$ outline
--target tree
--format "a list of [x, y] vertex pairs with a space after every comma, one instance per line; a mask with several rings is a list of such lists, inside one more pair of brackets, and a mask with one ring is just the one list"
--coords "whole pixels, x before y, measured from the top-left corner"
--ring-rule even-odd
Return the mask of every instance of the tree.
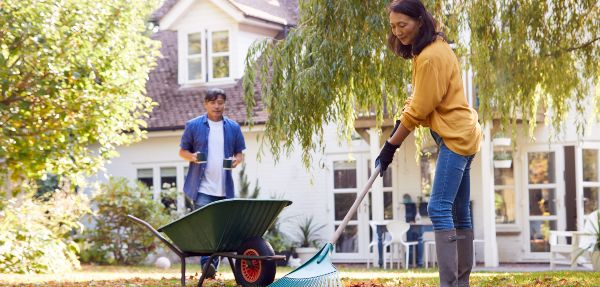
[[13, 181], [19, 180], [26, 185], [48, 173], [59, 175], [72, 179], [78, 176], [95, 171], [106, 160], [116, 155], [115, 147], [142, 139], [145, 124], [143, 119], [152, 110], [153, 101], [144, 95], [146, 80], [158, 54], [159, 43], [150, 39], [147, 20], [158, 1], [84, 0], [63, 0], [55, 1], [21, 0], [0, 2], [0, 123], [0, 156], [7, 168], [0, 169], [0, 178], [4, 178], [9, 169]]
[[[339, 134], [348, 137], [353, 127], [354, 120], [360, 116], [374, 116], [380, 124], [384, 117], [398, 117], [398, 107], [407, 97], [406, 87], [411, 78], [410, 63], [395, 56], [387, 49], [388, 17], [385, 8], [389, 1], [360, 1], [308, 0], [300, 2], [299, 23], [284, 40], [265, 40], [254, 45], [247, 55], [244, 88], [248, 114], [252, 114], [257, 98], [253, 88], [258, 81], [263, 105], [269, 114], [263, 141], [269, 144], [272, 153], [276, 156], [290, 152], [297, 141], [302, 149], [306, 167], [310, 162], [310, 152], [322, 145], [323, 125], [330, 123], [339, 123], [341, 127]], [[598, 85], [600, 54], [599, 8], [595, 0], [568, 1], [564, 0], [534, 1], [519, 0], [505, 1], [452, 1], [430, 0], [424, 2], [439, 23], [444, 23], [444, 31], [450, 40], [457, 40], [459, 32], [472, 30], [471, 42], [458, 43], [457, 54], [464, 57], [473, 68], [480, 102], [479, 112], [483, 122], [491, 119], [493, 110], [505, 123], [521, 118], [535, 128], [537, 108], [552, 110], [552, 124], [557, 130], [568, 115], [568, 107], [573, 103], [580, 115], [584, 115], [585, 103], [591, 82]], [[600, 99], [597, 92], [594, 99]]]

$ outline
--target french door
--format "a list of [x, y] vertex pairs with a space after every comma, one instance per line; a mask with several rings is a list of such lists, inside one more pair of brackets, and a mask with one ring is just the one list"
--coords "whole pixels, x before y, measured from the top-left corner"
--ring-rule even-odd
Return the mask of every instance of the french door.
[[540, 145], [526, 150], [524, 154], [525, 158], [524, 178], [525, 186], [523, 197], [523, 201], [525, 214], [524, 218], [525, 230], [524, 234], [526, 237], [524, 241], [525, 256], [529, 259], [543, 259], [547, 258], [550, 250], [549, 241], [549, 236], [550, 230], [564, 230], [565, 226], [564, 219], [565, 215], [564, 196], [564, 180], [563, 176], [564, 170], [563, 159], [563, 151], [558, 148], [551, 148], [547, 145]]
[[[348, 154], [330, 155], [330, 159], [329, 163], [331, 176], [328, 184], [331, 196], [330, 212], [332, 225], [331, 224], [332, 231], [338, 228], [348, 211], [367, 182], [368, 165], [367, 167], [368, 153], [349, 155]], [[360, 205], [356, 214], [352, 217], [335, 246], [335, 251], [332, 258], [337, 261], [353, 261], [362, 260], [367, 258], [369, 234], [369, 196], [367, 196]]]
[[599, 198], [600, 194], [600, 143], [584, 143], [582, 148], [578, 149], [576, 157], [577, 184], [577, 198], [576, 202], [577, 210], [577, 222], [578, 230], [581, 230], [583, 226], [583, 217], [588, 214], [596, 210], [600, 209], [600, 202]]

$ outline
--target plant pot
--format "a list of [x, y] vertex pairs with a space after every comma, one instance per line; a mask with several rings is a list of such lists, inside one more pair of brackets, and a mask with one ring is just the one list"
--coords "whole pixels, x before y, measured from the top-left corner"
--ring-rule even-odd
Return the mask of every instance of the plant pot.
[[600, 250], [596, 250], [592, 252], [590, 257], [591, 257], [592, 266], [594, 271], [600, 271]]
[[495, 168], [510, 168], [512, 164], [512, 160], [494, 160], [493, 163]]
[[493, 145], [496, 146], [510, 146], [511, 142], [511, 138], [506, 138], [500, 137], [502, 138], [494, 138], [493, 141]]
[[303, 264], [311, 258], [316, 254], [318, 250], [316, 248], [312, 247], [298, 247], [300, 248], [296, 248], [295, 251], [297, 254], [299, 259], [301, 260], [301, 264]]
[[285, 250], [283, 251], [278, 251], [274, 253], [277, 255], [285, 255], [285, 260], [280, 260], [276, 261], [276, 265], [279, 266], [287, 266], [290, 256], [291, 258], [292, 252], [291, 250]]

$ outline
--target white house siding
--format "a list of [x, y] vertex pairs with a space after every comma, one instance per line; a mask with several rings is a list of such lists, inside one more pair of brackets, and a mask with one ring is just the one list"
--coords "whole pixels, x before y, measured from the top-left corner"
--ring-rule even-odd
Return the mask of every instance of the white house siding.
[[[237, 57], [237, 62], [234, 61], [233, 63], [238, 66], [240, 71], [244, 70], [246, 56], [250, 47], [254, 42], [269, 38], [275, 38], [279, 32], [279, 31], [256, 27], [245, 24], [240, 24], [238, 27], [238, 31], [237, 38], [232, 40], [237, 41], [238, 45], [238, 50], [239, 57]], [[243, 75], [241, 73], [234, 78], [239, 78]]]

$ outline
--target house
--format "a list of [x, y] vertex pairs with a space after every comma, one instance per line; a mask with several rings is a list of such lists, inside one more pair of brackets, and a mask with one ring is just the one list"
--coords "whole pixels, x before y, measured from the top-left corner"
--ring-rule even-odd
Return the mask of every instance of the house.
[[[245, 55], [252, 42], [266, 38], [283, 38], [297, 20], [297, 0], [168, 0], [152, 17], [161, 29], [153, 37], [162, 42], [162, 57], [151, 74], [147, 86], [148, 93], [159, 105], [153, 112], [148, 122], [148, 139], [119, 149], [120, 157], [113, 159], [106, 167], [107, 174], [141, 181], [152, 187], [155, 197], [159, 197], [162, 185], [169, 183], [181, 190], [187, 170], [187, 163], [178, 157], [179, 142], [186, 121], [203, 113], [202, 91], [211, 87], [222, 87], [228, 94], [226, 115], [240, 123], [246, 140], [246, 171], [252, 183], [258, 178], [262, 197], [280, 197], [292, 200], [293, 204], [280, 215], [284, 229], [291, 237], [296, 231], [296, 222], [309, 215], [328, 227], [321, 233], [324, 240], [330, 236], [366, 182], [385, 135], [389, 134], [391, 119], [384, 122], [384, 131], [380, 133], [372, 119], [363, 118], [356, 121], [357, 135], [348, 142], [336, 138], [335, 126], [326, 127], [325, 138], [326, 148], [324, 154], [313, 154], [313, 170], [306, 171], [301, 162], [301, 154], [296, 152], [278, 161], [268, 154], [257, 160], [260, 144], [256, 137], [263, 135], [266, 112], [257, 108], [253, 114], [256, 125], [250, 130], [246, 124], [247, 118], [241, 87]], [[477, 260], [496, 267], [500, 262], [547, 262], [549, 258], [548, 230], [576, 230], [582, 227], [584, 214], [599, 208], [600, 170], [600, 127], [592, 124], [583, 138], [578, 137], [571, 126], [559, 141], [549, 142], [551, 129], [541, 123], [535, 132], [535, 143], [523, 136], [518, 137], [515, 150], [494, 144], [492, 139], [498, 126], [492, 123], [487, 125], [481, 151], [472, 163], [471, 186], [475, 237], [486, 242], [476, 247]], [[368, 246], [371, 240], [369, 221], [398, 219], [405, 210], [407, 202], [426, 201], [432, 180], [437, 149], [432, 145], [426, 146], [432, 155], [422, 157], [419, 166], [415, 160], [416, 150], [411, 136], [396, 155], [396, 159], [382, 180], [375, 181], [370, 195], [346, 229], [333, 256], [334, 262], [364, 262], [372, 256]], [[506, 167], [494, 167], [493, 156], [504, 150], [510, 152], [512, 161]], [[464, 80], [468, 98], [472, 104], [475, 98], [471, 74], [465, 72]], [[180, 191], [177, 205], [182, 210], [186, 204]]]

